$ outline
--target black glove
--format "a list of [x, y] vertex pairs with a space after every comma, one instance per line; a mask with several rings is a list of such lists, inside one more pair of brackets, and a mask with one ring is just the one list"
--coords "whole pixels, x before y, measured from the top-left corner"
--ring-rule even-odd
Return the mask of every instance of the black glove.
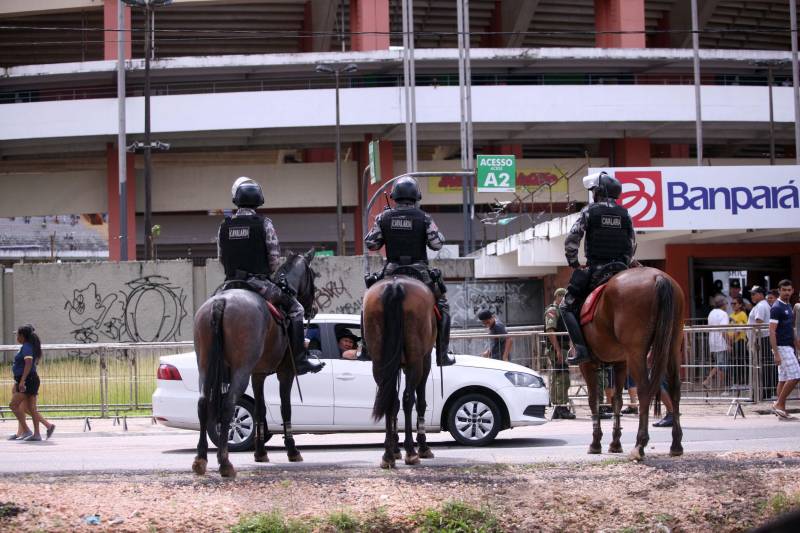
[[291, 287], [286, 279], [285, 274], [281, 273], [275, 283], [281, 290], [285, 294], [293, 298], [296, 297], [296, 291]]

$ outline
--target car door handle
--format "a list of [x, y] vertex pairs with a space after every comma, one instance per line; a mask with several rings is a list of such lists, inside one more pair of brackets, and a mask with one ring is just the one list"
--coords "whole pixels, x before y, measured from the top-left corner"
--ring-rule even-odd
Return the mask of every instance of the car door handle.
[[340, 380], [344, 380], [346, 381], [355, 379], [355, 375], [351, 373], [347, 372], [344, 373], [336, 375], [336, 379]]

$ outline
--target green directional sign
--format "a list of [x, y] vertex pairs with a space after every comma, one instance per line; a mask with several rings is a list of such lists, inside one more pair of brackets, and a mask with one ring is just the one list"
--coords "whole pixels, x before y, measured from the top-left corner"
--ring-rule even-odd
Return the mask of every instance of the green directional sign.
[[334, 251], [332, 250], [316, 250], [315, 252], [315, 256], [318, 257], [323, 257], [334, 256]]
[[476, 167], [478, 192], [514, 192], [516, 184], [516, 161], [514, 155], [477, 155], [477, 163]]
[[381, 181], [380, 162], [380, 156], [379, 141], [375, 140], [368, 143], [368, 150], [370, 174], [370, 184], [375, 184]]

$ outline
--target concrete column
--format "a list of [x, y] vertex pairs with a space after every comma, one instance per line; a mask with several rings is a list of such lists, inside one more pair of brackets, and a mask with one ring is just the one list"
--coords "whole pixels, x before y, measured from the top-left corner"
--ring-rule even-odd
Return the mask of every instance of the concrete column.
[[389, 34], [389, 0], [350, 0], [350, 21], [352, 50], [357, 51], [384, 50], [388, 49], [390, 41]]
[[646, 48], [645, 21], [645, 0], [595, 0], [595, 27], [598, 32], [618, 32], [641, 31], [641, 33], [606, 34], [600, 33], [596, 35], [596, 46], [603, 48]]
[[643, 167], [650, 166], [651, 162], [650, 147], [650, 140], [646, 138], [627, 138], [614, 140], [613, 146], [614, 152], [614, 166]]
[[335, 148], [309, 148], [304, 150], [303, 162], [308, 163], [335, 162]]
[[[104, 12], [104, 52], [104, 59], [107, 60], [117, 59], [117, 44], [118, 36], [117, 32], [108, 30], [117, 29], [118, 21], [117, 0], [104, 0], [103, 6]], [[125, 58], [129, 60], [132, 56], [131, 29], [131, 11], [129, 7], [125, 7], [125, 28], [126, 32], [125, 41]]]
[[[109, 261], [120, 261], [120, 244], [119, 239], [121, 218], [120, 213], [118, 157], [116, 146], [112, 143], [108, 143], [106, 152], [107, 166], [108, 229]], [[134, 161], [134, 154], [127, 154], [127, 187], [129, 192], [127, 199], [127, 225], [129, 229], [128, 244], [128, 260], [136, 260], [136, 220], [135, 216], [136, 198], [136, 185]]]

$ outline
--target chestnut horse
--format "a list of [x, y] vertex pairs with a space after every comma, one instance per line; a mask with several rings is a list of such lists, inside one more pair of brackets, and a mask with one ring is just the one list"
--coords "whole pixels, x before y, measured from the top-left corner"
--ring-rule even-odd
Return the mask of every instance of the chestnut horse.
[[[274, 373], [278, 376], [285, 443], [289, 460], [293, 462], [302, 461], [302, 457], [295, 444], [291, 428], [291, 405], [290, 396], [295, 372], [293, 358], [289, 352], [289, 342], [283, 326], [274, 319], [263, 296], [249, 290], [233, 288], [214, 295], [199, 308], [194, 318], [194, 343], [199, 371], [200, 397], [198, 401], [198, 414], [200, 425], [200, 436], [192, 468], [195, 473], [202, 475], [206, 472], [208, 446], [206, 435], [209, 424], [215, 425], [219, 442], [217, 454], [220, 474], [224, 477], [235, 477], [235, 471], [228, 457], [228, 438], [230, 423], [237, 400], [245, 391], [252, 376], [255, 411], [255, 462], [268, 462], [265, 444], [267, 431], [264, 383], [267, 376]], [[314, 294], [314, 274], [309, 265], [314, 256], [313, 249], [303, 255], [290, 254], [277, 273], [283, 274], [310, 318]]]
[[[405, 377], [405, 388], [403, 394], [405, 464], [410, 465], [419, 464], [420, 458], [432, 458], [433, 454], [426, 442], [425, 427], [426, 400], [425, 395], [426, 382], [431, 368], [431, 355], [436, 339], [436, 321], [434, 296], [430, 289], [422, 282], [407, 276], [395, 276], [378, 281], [365, 293], [363, 306], [364, 322], [364, 336], [372, 358], [373, 377], [378, 385], [373, 410], [373, 418], [377, 421], [385, 417], [385, 450], [381, 463], [381, 468], [395, 468], [395, 459], [399, 457], [399, 437], [397, 433], [397, 417], [400, 405], [398, 391], [401, 367]], [[420, 449], [417, 454], [412, 434], [411, 413], [415, 400], [417, 416], [417, 443]]]
[[[600, 453], [602, 433], [598, 413], [597, 361], [613, 364], [615, 375], [615, 392], [613, 402], [614, 424], [609, 453], [622, 453], [620, 418], [623, 385], [626, 379], [626, 364], [637, 387], [640, 406], [639, 425], [635, 447], [631, 454], [632, 459], [642, 460], [649, 440], [648, 427], [648, 409], [651, 399], [658, 396], [663, 378], [666, 373], [667, 389], [674, 407], [672, 437], [670, 455], [679, 457], [683, 452], [679, 411], [680, 391], [679, 369], [682, 347], [684, 293], [670, 276], [655, 268], [637, 267], [619, 273], [610, 280], [600, 297], [593, 320], [583, 327], [584, 336], [594, 360], [579, 366], [587, 385], [593, 422], [593, 439], [588, 453]], [[650, 352], [651, 364], [647, 363]]]

